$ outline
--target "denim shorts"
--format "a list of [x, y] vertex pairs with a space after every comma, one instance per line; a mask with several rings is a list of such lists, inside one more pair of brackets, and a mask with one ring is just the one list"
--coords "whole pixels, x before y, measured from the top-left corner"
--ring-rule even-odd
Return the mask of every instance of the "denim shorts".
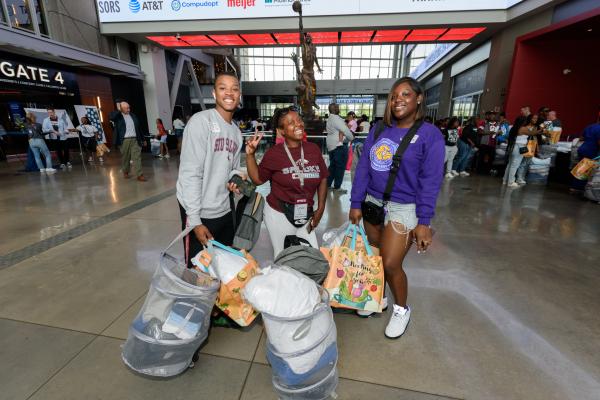
[[[403, 226], [409, 232], [416, 228], [418, 224], [418, 219], [416, 215], [416, 204], [402, 204], [390, 201], [387, 205], [384, 224], [387, 225], [390, 221]], [[371, 195], [367, 194], [365, 201], [369, 201], [379, 206], [382, 206], [383, 202], [377, 199]]]

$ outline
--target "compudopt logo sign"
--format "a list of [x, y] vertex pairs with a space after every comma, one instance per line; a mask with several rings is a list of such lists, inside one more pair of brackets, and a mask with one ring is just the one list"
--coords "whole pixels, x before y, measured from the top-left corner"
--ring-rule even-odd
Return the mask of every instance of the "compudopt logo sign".
[[181, 2], [178, 0], [173, 0], [171, 3], [171, 8], [175, 11], [179, 11], [181, 8]]

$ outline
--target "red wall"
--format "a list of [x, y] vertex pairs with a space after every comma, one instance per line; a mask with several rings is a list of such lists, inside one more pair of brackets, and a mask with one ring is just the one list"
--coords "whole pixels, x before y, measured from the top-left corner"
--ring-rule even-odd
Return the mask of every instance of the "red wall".
[[[517, 116], [522, 105], [530, 105], [534, 113], [541, 105], [557, 111], [558, 117], [563, 122], [563, 132], [566, 136], [580, 133], [584, 127], [596, 120], [600, 105], [600, 57], [598, 51], [598, 41], [593, 39], [584, 40], [544, 39], [543, 35], [537, 38], [518, 42], [514, 53], [511, 78], [507, 94], [505, 109], [511, 122]], [[562, 71], [567, 68], [573, 71], [565, 76]]]

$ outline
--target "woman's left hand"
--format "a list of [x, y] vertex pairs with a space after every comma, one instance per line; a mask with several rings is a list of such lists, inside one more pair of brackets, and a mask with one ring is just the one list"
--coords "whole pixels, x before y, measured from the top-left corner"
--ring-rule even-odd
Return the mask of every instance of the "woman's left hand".
[[413, 232], [416, 240], [417, 247], [418, 253], [426, 252], [428, 248], [432, 242], [432, 232], [430, 227], [425, 225], [417, 225]]
[[311, 221], [311, 227], [313, 231], [318, 225], [324, 213], [324, 209], [318, 208], [314, 213], [312, 218]]

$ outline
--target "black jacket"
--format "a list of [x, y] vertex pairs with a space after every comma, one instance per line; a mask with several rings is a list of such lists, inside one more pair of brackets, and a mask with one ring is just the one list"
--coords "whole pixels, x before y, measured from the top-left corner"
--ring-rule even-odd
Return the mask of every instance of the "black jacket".
[[[110, 119], [113, 124], [114, 136], [113, 141], [116, 146], [122, 145], [126, 130], [126, 124], [123, 116], [121, 112], [116, 111], [110, 114]], [[129, 113], [134, 123], [136, 134], [136, 138], [139, 145], [142, 146], [144, 142], [144, 137], [140, 127], [138, 118], [133, 113]]]

